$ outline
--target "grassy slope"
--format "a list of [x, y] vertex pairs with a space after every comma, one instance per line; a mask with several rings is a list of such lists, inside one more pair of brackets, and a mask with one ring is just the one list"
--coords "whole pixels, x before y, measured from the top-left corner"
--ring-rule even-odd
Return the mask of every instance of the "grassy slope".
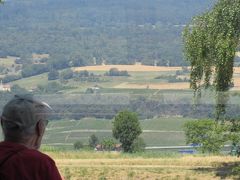
[[[162, 75], [166, 76], [169, 75], [174, 75], [176, 71], [172, 71], [168, 71], [156, 72], [130, 72], [130, 77], [104, 77], [104, 81], [95, 83], [93, 82], [77, 82], [71, 79], [66, 85], [74, 88], [67, 89], [63, 91], [64, 94], [83, 93], [89, 87], [91, 87], [97, 84], [103, 88], [101, 93], [128, 93], [132, 95], [140, 94], [146, 96], [154, 98], [158, 98], [158, 94], [161, 97], [162, 92], [169, 94], [169, 97], [173, 98], [172, 93], [174, 96], [185, 96], [185, 92], [176, 90], [172, 92], [168, 91], [162, 91], [147, 89], [119, 89], [113, 88], [117, 85], [124, 83], [139, 83], [137, 84], [158, 83], [167, 81], [163, 79], [155, 79], [155, 77]], [[90, 135], [94, 133], [101, 139], [108, 137], [112, 137], [111, 128], [111, 121], [107, 120], [85, 119], [78, 121], [70, 121], [68, 120], [64, 121], [50, 122], [46, 135], [44, 139], [44, 143], [63, 143], [71, 145], [76, 141], [79, 140], [83, 141], [86, 144]], [[161, 118], [159, 119], [155, 119], [143, 121], [141, 122], [144, 130], [151, 130], [166, 131], [164, 132], [143, 132], [142, 136], [145, 140], [148, 146], [175, 145], [185, 145], [184, 132], [170, 132], [173, 131], [182, 131], [182, 124], [187, 120], [182, 118]], [[43, 85], [47, 83], [47, 73], [40, 75], [26, 78], [13, 82], [13, 84], [17, 84], [25, 88], [30, 89], [40, 84]], [[70, 132], [79, 129], [96, 129], [109, 130], [107, 131], [88, 131], [82, 132], [80, 131]], [[103, 74], [103, 72], [95, 71], [94, 74]], [[187, 92], [187, 97], [189, 94]]]
[[43, 73], [43, 74], [30, 77], [21, 79], [16, 81], [14, 81], [10, 84], [16, 84], [20, 86], [29, 90], [33, 88], [37, 87], [37, 85], [43, 85], [47, 84], [48, 80], [47, 77], [47, 73]]
[[[44, 143], [48, 144], [63, 143], [68, 146], [72, 147], [72, 145], [75, 141], [79, 140], [87, 144], [90, 134], [96, 134], [100, 139], [107, 138], [111, 138], [112, 136], [111, 127], [112, 129], [112, 122], [109, 120], [89, 118], [87, 118], [77, 121], [61, 120], [63, 121], [54, 121], [49, 123], [48, 128], [46, 134], [44, 138]], [[148, 146], [155, 146], [176, 145], [185, 145], [184, 131], [182, 132], [184, 122], [191, 120], [192, 119], [178, 118], [157, 118], [159, 119], [142, 120], [141, 123], [144, 132], [141, 136], [144, 138]]]
[[[104, 138], [112, 138], [112, 131], [111, 133], [112, 125], [112, 121], [110, 120], [89, 118], [85, 118], [79, 121], [69, 120], [51, 121], [48, 126], [45, 134], [43, 140], [43, 144], [47, 144], [53, 146], [57, 146], [64, 147], [68, 149], [73, 149], [73, 143], [79, 140], [83, 142], [84, 144], [88, 144], [88, 140], [91, 135], [94, 134], [101, 140]], [[148, 147], [149, 146], [157, 146], [180, 145], [185, 145], [185, 138], [183, 130], [183, 126], [184, 122], [192, 120], [193, 119], [177, 118], [156, 118], [158, 119], [141, 120], [141, 125], [143, 129], [142, 137], [143, 137]], [[0, 134], [0, 140], [3, 138]]]
[[[128, 77], [105, 77], [101, 78], [102, 82], [78, 82], [73, 80], [69, 80], [69, 81], [66, 85], [73, 87], [73, 89], [71, 89], [65, 92], [65, 93], [69, 93], [84, 92], [89, 87], [91, 87], [97, 84], [102, 87], [105, 88], [113, 88], [118, 85], [123, 83], [138, 84], [143, 84], [143, 85], [151, 83], [151, 84], [167, 82], [163, 79], [155, 79], [155, 77], [162, 75], [167, 75], [172, 74], [173, 76], [176, 72], [167, 71], [165, 72], [130, 72], [130, 76]], [[17, 81], [12, 82], [12, 84], [17, 84], [21, 86], [22, 87], [29, 89], [38, 85], [43, 85], [47, 83], [48, 82], [47, 77], [47, 73], [22, 79]], [[102, 72], [94, 71], [93, 72], [95, 74], [100, 75], [104, 74]], [[112, 89], [113, 93], [116, 89]]]
[[[78, 121], [63, 121], [51, 122], [48, 127], [46, 135], [44, 139], [44, 143], [63, 143], [72, 145], [75, 141], [80, 140], [86, 144], [90, 135], [94, 133], [101, 139], [108, 137], [112, 137], [111, 128], [111, 121], [107, 120], [85, 119]], [[154, 99], [159, 93], [161, 97], [161, 92], [157, 90], [145, 89], [118, 89], [114, 88], [116, 85], [127, 82], [128, 83], [137, 83], [142, 84], [151, 82], [152, 83], [160, 83], [166, 81], [162, 79], [155, 79], [155, 77], [162, 75], [174, 75], [176, 71], [165, 71], [163, 72], [130, 72], [130, 77], [104, 77], [104, 82], [91, 83], [77, 82], [71, 79], [66, 85], [74, 88], [68, 89], [63, 91], [64, 94], [83, 93], [89, 87], [91, 87], [97, 84], [103, 88], [101, 93], [128, 93], [134, 95], [140, 94], [146, 96], [152, 96], [154, 93]], [[184, 136], [183, 132], [145, 132], [141, 135], [145, 140], [148, 146], [163, 145], [184, 145], [185, 143]], [[180, 131], [182, 130], [182, 124], [187, 120], [180, 118], [161, 118], [150, 120], [142, 121], [142, 125], [144, 130]], [[40, 84], [43, 85], [47, 83], [47, 73], [40, 75], [22, 79], [14, 82], [11, 84], [17, 84], [25, 88], [30, 89]], [[95, 132], [92, 131], [88, 132], [69, 132], [67, 131], [78, 130], [81, 129], [105, 129], [109, 131], [99, 132], [101, 131]], [[179, 91], [174, 91], [173, 93], [181, 96]], [[94, 74], [103, 74], [103, 72], [95, 71]], [[172, 98], [172, 93], [168, 91], [166, 92], [171, 94], [170, 95]]]

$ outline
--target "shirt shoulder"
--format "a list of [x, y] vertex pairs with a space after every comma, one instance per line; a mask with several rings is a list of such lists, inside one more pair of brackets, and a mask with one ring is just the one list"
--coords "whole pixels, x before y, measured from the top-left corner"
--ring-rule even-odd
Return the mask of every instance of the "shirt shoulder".
[[54, 160], [49, 156], [48, 155], [41, 152], [37, 150], [31, 149], [25, 149], [25, 150], [19, 153], [19, 155], [25, 156], [31, 158], [31, 159], [35, 159], [45, 162], [43, 161], [51, 162], [55, 164]]
[[0, 170], [4, 177], [7, 177], [4, 179], [19, 179], [18, 175], [21, 175], [22, 179], [26, 180], [30, 179], [41, 180], [61, 180], [61, 177], [53, 159], [46, 154], [43, 153], [37, 150], [31, 149], [26, 148], [19, 145], [11, 144], [4, 144], [0, 143], [0, 147], [5, 150], [1, 152], [1, 148], [0, 150], [0, 154], [4, 155], [7, 159], [4, 164]]
[[57, 180], [62, 180], [61, 176], [56, 165], [54, 160], [50, 157], [48, 155], [36, 150], [29, 150], [29, 149], [24, 153], [26, 153], [25, 155], [30, 158], [33, 163], [35, 160], [36, 165], [33, 164], [33, 166], [36, 166], [39, 172], [41, 172], [45, 175], [46, 179]]
[[40, 171], [42, 171], [48, 178], [52, 177], [50, 178], [54, 180], [57, 179], [61, 179], [61, 177], [57, 168], [54, 160], [49, 156], [48, 155], [41, 152], [37, 150], [27, 149], [23, 154], [25, 160], [27, 161], [31, 161], [33, 163], [31, 163], [33, 167], [35, 166]]

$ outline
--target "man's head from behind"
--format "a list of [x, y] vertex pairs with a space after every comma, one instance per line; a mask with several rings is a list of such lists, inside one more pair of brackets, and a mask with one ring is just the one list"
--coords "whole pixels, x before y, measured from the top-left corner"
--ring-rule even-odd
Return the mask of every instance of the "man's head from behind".
[[5, 140], [24, 144], [31, 148], [38, 149], [40, 146], [42, 137], [44, 133], [47, 122], [47, 118], [51, 110], [50, 106], [43, 102], [37, 100], [31, 95], [15, 95], [15, 97], [7, 103], [3, 109], [1, 119], [1, 123]]

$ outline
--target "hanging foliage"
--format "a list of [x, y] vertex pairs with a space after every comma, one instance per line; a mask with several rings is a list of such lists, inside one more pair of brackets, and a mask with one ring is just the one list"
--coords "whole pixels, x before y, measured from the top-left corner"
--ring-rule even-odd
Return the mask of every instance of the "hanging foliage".
[[240, 0], [218, 0], [213, 9], [200, 16], [194, 18], [190, 24], [185, 29], [183, 33], [184, 47], [184, 52], [186, 59], [191, 63], [190, 86], [194, 91], [195, 95], [201, 95], [201, 88], [208, 88], [210, 85], [213, 86], [216, 92], [216, 119], [218, 120], [225, 115], [225, 106], [228, 100], [226, 93], [233, 84], [232, 80], [233, 74], [233, 68], [235, 55], [239, 44], [240, 34]]

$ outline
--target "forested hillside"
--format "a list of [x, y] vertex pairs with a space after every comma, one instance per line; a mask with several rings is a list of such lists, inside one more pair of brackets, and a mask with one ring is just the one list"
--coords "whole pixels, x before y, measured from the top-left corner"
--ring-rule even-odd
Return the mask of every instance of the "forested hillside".
[[208, 9], [215, 0], [110, 0], [40, 0], [7, 0], [4, 5], [0, 7], [0, 56], [4, 57], [8, 55], [16, 56], [20, 56], [25, 63], [29, 65], [31, 61], [31, 57], [32, 53], [47, 53], [51, 55], [47, 61], [48, 66], [55, 68], [60, 69], [70, 66], [80, 66], [90, 64], [100, 64], [104, 62], [108, 64], [131, 64], [139, 61], [145, 64], [170, 65], [184, 65], [185, 63], [182, 57], [181, 46], [181, 33], [184, 25], [194, 16]]

